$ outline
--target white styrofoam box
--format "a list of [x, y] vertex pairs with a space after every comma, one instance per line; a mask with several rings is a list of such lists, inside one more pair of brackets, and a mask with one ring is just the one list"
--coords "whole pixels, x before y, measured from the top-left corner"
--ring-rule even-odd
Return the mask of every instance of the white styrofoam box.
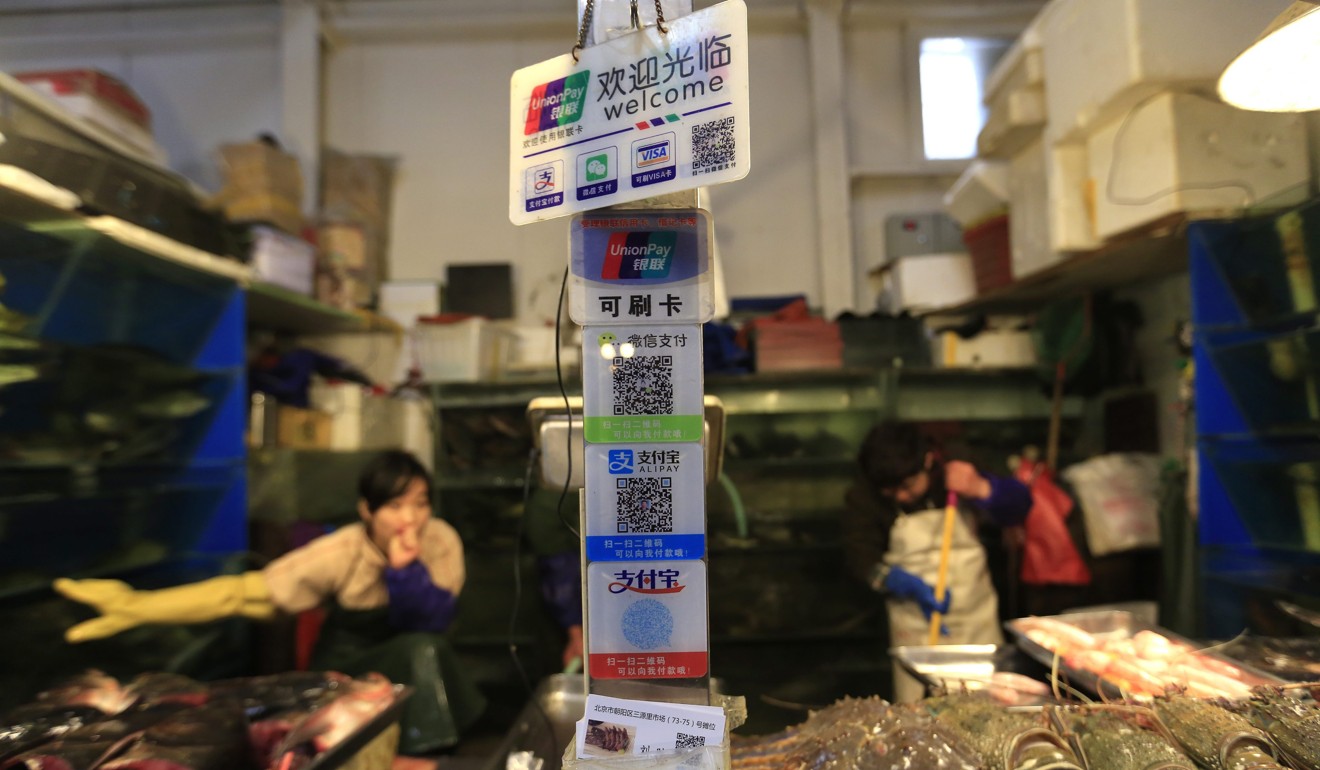
[[508, 348], [501, 357], [505, 374], [523, 374], [550, 371], [555, 369], [555, 329], [551, 327], [520, 324], [510, 321], [496, 322], [496, 327], [503, 332], [502, 341]]
[[1213, 87], [1226, 65], [1252, 42], [1280, 11], [1287, 7], [1288, 0], [1215, 1], [1199, 0], [1058, 0], [1041, 27], [1045, 69], [1052, 83], [1067, 85], [1045, 89], [1049, 131], [1054, 139], [1078, 139], [1090, 127], [1122, 114], [1147, 95], [1174, 85]]
[[1296, 204], [1306, 197], [1310, 175], [1304, 118], [1295, 114], [1244, 111], [1201, 96], [1183, 93], [1163, 93], [1144, 102], [1136, 111], [1096, 129], [1088, 141], [1089, 174], [1095, 188], [1095, 233], [1104, 240], [1175, 212], [1208, 214], [1239, 211], [1247, 206]]
[[1027, 47], [1024, 37], [1020, 37], [998, 63], [987, 81], [987, 95], [984, 102], [988, 109], [986, 120], [977, 139], [978, 156], [988, 158], [1008, 158], [1020, 151], [1043, 131], [1046, 118], [1043, 54], [1039, 47]]
[[1050, 226], [1050, 200], [1046, 167], [1047, 154], [1042, 140], [1038, 138], [1013, 157], [1009, 165], [1010, 216], [1009, 220], [1012, 275], [1016, 278], [1024, 277], [1060, 261], [1061, 255], [1051, 247]]
[[413, 328], [418, 317], [437, 315], [440, 311], [440, 292], [439, 283], [432, 281], [386, 281], [379, 286], [378, 301], [379, 312], [397, 323], [404, 329]]
[[412, 332], [419, 365], [425, 380], [429, 382], [473, 382], [494, 380], [503, 368], [502, 356], [506, 355], [509, 346], [503, 343], [501, 332], [486, 319], [474, 317], [448, 323], [426, 323], [417, 325]]
[[880, 308], [892, 313], [935, 309], [955, 305], [970, 299], [975, 295], [975, 281], [970, 255], [966, 253], [943, 253], [903, 257], [892, 261], [883, 268]]
[[1050, 145], [1047, 139], [1045, 160], [1049, 202], [1049, 219], [1050, 247], [1056, 252], [1071, 252], [1093, 250], [1101, 245], [1094, 228], [1094, 207], [1095, 187], [1089, 173], [1087, 148], [1083, 142], [1063, 142]]
[[300, 238], [266, 226], [252, 227], [251, 264], [259, 280], [285, 288], [298, 293], [311, 296], [314, 286], [316, 255], [315, 247]]
[[373, 395], [357, 383], [331, 383], [314, 381], [309, 390], [309, 398], [313, 408], [330, 416], [330, 450], [374, 450], [398, 448], [404, 446], [404, 402], [387, 397]]
[[937, 348], [935, 358], [942, 366], [953, 368], [1007, 368], [1026, 367], [1035, 364], [1036, 360], [1030, 332], [1025, 330], [989, 329], [969, 339], [963, 339], [953, 332], [944, 332], [936, 338]]
[[1009, 164], [1001, 161], [976, 160], [972, 162], [945, 195], [943, 201], [947, 213], [964, 228], [1002, 213], [1007, 209], [1009, 198]]

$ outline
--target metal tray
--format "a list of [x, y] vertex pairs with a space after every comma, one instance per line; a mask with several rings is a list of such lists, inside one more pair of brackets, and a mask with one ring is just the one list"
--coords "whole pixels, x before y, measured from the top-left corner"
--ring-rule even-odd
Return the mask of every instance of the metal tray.
[[[1041, 617], [1074, 626], [1099, 638], [1127, 638], [1142, 630], [1158, 633], [1173, 641], [1198, 650], [1205, 656], [1234, 665], [1244, 673], [1243, 682], [1249, 686], [1281, 684], [1283, 680], [1212, 650], [1206, 650], [1204, 646], [1157, 625], [1144, 622], [1130, 612], [1108, 610], [1072, 613]], [[1122, 696], [1118, 688], [1088, 671], [1070, 667], [1059, 657], [1058, 670], [1071, 686], [1079, 686], [1093, 694], [1117, 698]], [[1055, 664], [1055, 654], [1028, 638], [1020, 624], [1025, 618], [1006, 622], [1005, 627], [1014, 639], [1017, 646], [1049, 669]]]
[[399, 721], [400, 713], [405, 702], [412, 694], [413, 688], [396, 684], [394, 688], [395, 693], [392, 703], [383, 711], [351, 733], [342, 741], [316, 756], [303, 770], [337, 770], [353, 760], [360, 751], [387, 729], [391, 725]]
[[[996, 672], [1011, 672], [1042, 681], [1047, 672], [1039, 662], [1025, 655], [1014, 646], [989, 645], [975, 645], [904, 646], [891, 649], [890, 653], [896, 662], [925, 686], [927, 696], [941, 689], [949, 690], [965, 686], [970, 690], [984, 688]], [[1053, 700], [1053, 698], [1025, 698], [1021, 705], [1039, 705]]]

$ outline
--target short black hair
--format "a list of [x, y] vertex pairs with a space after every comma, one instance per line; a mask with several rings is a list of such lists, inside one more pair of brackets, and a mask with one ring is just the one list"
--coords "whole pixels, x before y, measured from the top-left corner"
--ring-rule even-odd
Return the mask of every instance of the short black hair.
[[432, 485], [430, 474], [424, 466], [409, 452], [398, 450], [390, 450], [381, 453], [372, 459], [363, 470], [359, 478], [358, 490], [360, 498], [365, 502], [369, 513], [374, 513], [380, 508], [403, 493], [414, 479], [421, 479], [426, 483], [429, 495]]
[[870, 430], [862, 443], [858, 458], [861, 473], [876, 489], [883, 490], [892, 489], [924, 469], [926, 456], [931, 448], [916, 425], [891, 422], [885, 422], [876, 425]]

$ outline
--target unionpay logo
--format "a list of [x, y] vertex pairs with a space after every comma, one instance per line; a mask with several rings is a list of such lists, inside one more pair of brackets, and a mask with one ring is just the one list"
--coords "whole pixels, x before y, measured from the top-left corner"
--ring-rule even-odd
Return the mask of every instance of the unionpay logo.
[[529, 103], [525, 124], [525, 135], [572, 124], [581, 119], [590, 76], [590, 71], [584, 71], [539, 85], [533, 89]]
[[632, 449], [621, 449], [619, 450], [610, 450], [608, 453], [608, 467], [610, 475], [628, 475], [633, 473], [634, 465], [634, 454]]
[[607, 280], [630, 279], [654, 279], [668, 277], [672, 263], [678, 234], [674, 231], [648, 232], [648, 231], [634, 232], [616, 232], [611, 235], [606, 247], [607, 251], [602, 266], [601, 278]]
[[668, 164], [672, 159], [672, 142], [669, 138], [655, 141], [642, 143], [634, 146], [634, 168], [639, 169]]

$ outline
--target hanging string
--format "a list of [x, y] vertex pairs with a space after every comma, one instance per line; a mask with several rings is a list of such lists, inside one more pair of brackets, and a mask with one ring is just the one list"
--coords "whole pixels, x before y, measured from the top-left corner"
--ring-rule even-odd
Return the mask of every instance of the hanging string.
[[579, 61], [579, 51], [585, 47], [586, 39], [591, 22], [594, 10], [594, 0], [587, 0], [583, 14], [578, 34], [577, 41], [572, 50], [572, 55], [575, 62]]
[[630, 22], [632, 30], [637, 30], [641, 27], [639, 15], [638, 2], [640, 0], [630, 0]]

